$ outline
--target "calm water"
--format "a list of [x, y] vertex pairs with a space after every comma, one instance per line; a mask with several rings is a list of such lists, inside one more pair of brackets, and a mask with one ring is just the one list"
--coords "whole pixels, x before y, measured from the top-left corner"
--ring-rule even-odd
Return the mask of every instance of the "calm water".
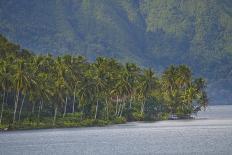
[[117, 125], [106, 127], [97, 128], [65, 129], [50, 129], [27, 131], [17, 131], [0, 133], [0, 154], [7, 155], [15, 154], [20, 155], [54, 154], [58, 155], [81, 154], [99, 154], [103, 155], [118, 154], [168, 154], [223, 154], [227, 155], [232, 154], [232, 106], [211, 106], [204, 112], [199, 113], [197, 120], [185, 120], [163, 121], [152, 123], [130, 123], [123, 125]]

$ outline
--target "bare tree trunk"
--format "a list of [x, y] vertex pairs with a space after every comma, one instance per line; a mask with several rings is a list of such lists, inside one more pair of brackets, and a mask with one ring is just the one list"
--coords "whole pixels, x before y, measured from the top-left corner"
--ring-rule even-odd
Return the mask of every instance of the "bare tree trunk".
[[23, 98], [20, 108], [19, 115], [19, 122], [21, 119], [21, 114], [24, 103], [26, 95], [24, 95]]
[[98, 109], [99, 101], [97, 99], [97, 102], [95, 114], [95, 121], [97, 117]]
[[56, 104], [55, 108], [53, 121], [53, 127], [55, 125], [57, 113], [58, 106]]
[[0, 125], [2, 123], [3, 113], [4, 109], [5, 97], [5, 91], [4, 89], [3, 98], [1, 109], [1, 113], [0, 120]]
[[68, 101], [67, 97], [67, 95], [65, 99], [65, 104], [64, 109], [63, 118], [64, 118], [66, 114], [67, 104], [67, 99]]
[[17, 90], [16, 98], [15, 101], [14, 110], [13, 121], [13, 125], [15, 122], [17, 109], [19, 98], [19, 90]]

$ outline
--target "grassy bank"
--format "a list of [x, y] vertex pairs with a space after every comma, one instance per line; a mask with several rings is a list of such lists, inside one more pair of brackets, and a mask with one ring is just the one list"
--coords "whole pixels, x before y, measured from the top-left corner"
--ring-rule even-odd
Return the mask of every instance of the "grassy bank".
[[94, 119], [88, 118], [82, 119], [80, 113], [68, 114], [63, 118], [62, 115], [58, 116], [54, 125], [53, 122], [53, 117], [42, 117], [39, 119], [36, 117], [31, 117], [33, 116], [28, 117], [24, 117], [21, 121], [17, 121], [17, 122], [13, 124], [10, 122], [6, 122], [4, 121], [0, 126], [0, 131], [15, 130], [39, 129], [56, 128], [61, 128], [82, 127], [97, 127], [110, 125], [117, 124], [123, 124], [127, 122], [138, 121], [153, 121], [164, 120], [168, 119], [169, 114], [165, 113], [162, 113], [161, 115], [154, 117], [149, 117], [146, 115], [135, 112], [125, 117], [114, 117], [107, 120], [101, 119]]
[[126, 123], [126, 119], [123, 117], [117, 117], [112, 120], [91, 119], [86, 119], [80, 120], [80, 119], [76, 117], [68, 116], [69, 117], [61, 118], [63, 117], [57, 118], [56, 124], [53, 124], [53, 120], [51, 117], [47, 117], [41, 118], [41, 120], [40, 121], [33, 119], [25, 119], [21, 121], [19, 121], [13, 124], [1, 124], [0, 126], [0, 130], [4, 131], [9, 130], [16, 130], [37, 129], [56, 128], [61, 128], [80, 127], [89, 127], [104, 126], [114, 124], [121, 124]]
[[[149, 115], [139, 113], [135, 112], [125, 117], [116, 117], [109, 119], [111, 120], [96, 119], [92, 119], [88, 118], [84, 119], [81, 119], [80, 114], [80, 113], [69, 114], [65, 117], [59, 116], [57, 119], [55, 124], [53, 124], [53, 118], [51, 117], [43, 117], [38, 120], [38, 118], [29, 117], [15, 123], [14, 124], [10, 123], [0, 124], [0, 131], [24, 130], [35, 129], [40, 129], [59, 128], [63, 128], [84, 127], [101, 127], [109, 125], [118, 124], [123, 124], [129, 122], [152, 122], [171, 119], [170, 118], [170, 114], [168, 113], [161, 113], [153, 118]], [[181, 117], [184, 115], [177, 115], [177, 119], [191, 119], [193, 118], [189, 118]]]

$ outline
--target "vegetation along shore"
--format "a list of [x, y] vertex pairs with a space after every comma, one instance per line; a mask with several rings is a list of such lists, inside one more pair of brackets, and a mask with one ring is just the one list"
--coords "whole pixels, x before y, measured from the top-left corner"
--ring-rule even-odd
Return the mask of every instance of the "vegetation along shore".
[[153, 69], [140, 67], [133, 63], [121, 63], [112, 58], [99, 57], [93, 62], [88, 61], [85, 57], [68, 55], [59, 56], [45, 55], [36, 55], [10, 42], [4, 37], [0, 35], [0, 121], [0, 129], [20, 129], [41, 128], [64, 127], [101, 126], [110, 124], [123, 123], [130, 121], [149, 121], [166, 119], [171, 115], [175, 115], [179, 117], [189, 115], [207, 106], [208, 101], [206, 91], [206, 83], [204, 79], [193, 77], [190, 68], [185, 65], [172, 65], [166, 68], [162, 74], [157, 74]]

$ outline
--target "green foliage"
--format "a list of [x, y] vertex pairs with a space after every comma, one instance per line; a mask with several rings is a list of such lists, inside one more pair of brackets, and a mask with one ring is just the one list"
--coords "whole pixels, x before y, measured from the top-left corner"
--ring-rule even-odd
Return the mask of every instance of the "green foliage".
[[115, 124], [121, 124], [126, 123], [126, 118], [122, 117], [117, 117], [112, 121], [114, 125]]
[[[104, 56], [117, 58], [122, 62], [138, 62], [143, 66], [156, 67], [160, 73], [166, 67], [171, 64], [186, 64], [191, 67], [195, 75], [203, 76], [209, 79], [210, 89], [210, 97], [217, 101], [223, 99], [214, 95], [217, 91], [213, 88], [217, 87], [220, 91], [231, 94], [231, 89], [220, 88], [225, 84], [217, 84], [222, 80], [230, 80], [232, 61], [232, 4], [232, 0], [213, 0], [209, 1], [193, 0], [147, 0], [143, 1], [135, 0], [75, 0], [63, 1], [57, 0], [47, 1], [25, 0], [1, 0], [0, 5], [0, 32], [20, 44], [27, 48], [40, 53], [46, 54], [50, 51], [53, 55], [76, 54], [83, 55], [92, 60], [99, 56]], [[15, 50], [19, 50], [19, 46], [7, 46], [6, 41], [1, 41], [4, 45], [4, 50], [13, 55]], [[224, 99], [230, 97], [229, 94]], [[28, 54], [25, 50], [24, 54]], [[224, 103], [228, 103], [227, 99]], [[1, 56], [6, 54], [1, 53]]]
[[5, 124], [0, 124], [0, 131], [3, 130], [7, 129], [9, 127]]
[[160, 103], [159, 102], [155, 97], [150, 97], [145, 101], [144, 110], [144, 120], [147, 121], [157, 120], [159, 119], [158, 117], [159, 113], [162, 113], [163, 111], [162, 106], [164, 106]]
[[[201, 78], [193, 78], [190, 68], [185, 65], [172, 65], [167, 68], [160, 77], [151, 69], [141, 68], [133, 63], [122, 64], [111, 58], [98, 57], [95, 61], [90, 62], [81, 56], [72, 56], [68, 55], [55, 57], [48, 55], [44, 56], [40, 55], [34, 55], [29, 52], [26, 55], [20, 47], [11, 52], [15, 54], [7, 55], [8, 50], [12, 50], [11, 46], [16, 46], [3, 38], [4, 43], [0, 49], [3, 53], [0, 59], [0, 103], [1, 107], [0, 116], [0, 124], [7, 124], [10, 129], [48, 128], [49, 127], [71, 127], [94, 126], [102, 126], [113, 123], [113, 124], [124, 123], [128, 121], [146, 120], [147, 121], [163, 119], [162, 114], [167, 113], [180, 115], [188, 115], [201, 109], [206, 107], [208, 103], [205, 80]], [[6, 44], [8, 44], [9, 49], [3, 50]]]
[[133, 119], [132, 117], [132, 121], [140, 121], [144, 120], [144, 113], [138, 112], [134, 112], [133, 114], [132, 112]]

